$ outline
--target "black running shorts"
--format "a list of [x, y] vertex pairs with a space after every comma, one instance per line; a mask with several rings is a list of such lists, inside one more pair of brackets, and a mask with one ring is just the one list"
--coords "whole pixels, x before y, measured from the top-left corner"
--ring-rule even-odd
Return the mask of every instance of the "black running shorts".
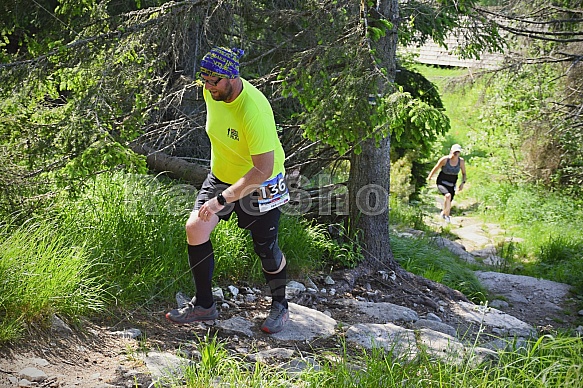
[[[239, 227], [249, 230], [253, 235], [267, 238], [277, 235], [280, 215], [280, 209], [276, 208], [263, 213], [259, 212], [258, 201], [258, 192], [254, 192], [232, 203], [228, 203], [217, 215], [221, 220], [228, 220], [233, 212], [237, 213]], [[202, 185], [197, 197], [193, 210], [198, 210], [204, 203], [218, 195], [218, 193], [229, 187], [229, 185], [221, 181], [210, 172]]]

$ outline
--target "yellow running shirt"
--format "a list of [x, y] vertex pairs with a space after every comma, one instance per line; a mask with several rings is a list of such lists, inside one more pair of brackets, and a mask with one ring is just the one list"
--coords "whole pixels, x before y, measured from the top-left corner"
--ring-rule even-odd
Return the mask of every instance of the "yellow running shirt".
[[284, 173], [284, 164], [285, 154], [278, 137], [272, 109], [266, 97], [255, 87], [242, 78], [243, 89], [240, 95], [231, 103], [213, 100], [209, 92], [205, 87], [203, 94], [207, 107], [206, 131], [211, 142], [211, 172], [220, 180], [228, 184], [233, 184], [254, 167], [250, 156], [274, 151], [274, 166], [272, 178], [280, 173]]

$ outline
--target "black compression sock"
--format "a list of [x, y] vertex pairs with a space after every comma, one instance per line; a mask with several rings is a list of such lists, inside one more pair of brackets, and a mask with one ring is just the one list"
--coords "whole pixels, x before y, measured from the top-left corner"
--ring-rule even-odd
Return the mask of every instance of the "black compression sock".
[[264, 275], [268, 285], [269, 285], [271, 292], [272, 300], [281, 303], [284, 307], [288, 308], [287, 301], [285, 298], [285, 296], [287, 277], [286, 273], [287, 265], [277, 274], [268, 274], [264, 272]]
[[189, 263], [196, 287], [196, 304], [204, 308], [208, 308], [213, 304], [212, 285], [212, 279], [214, 268], [214, 253], [211, 241], [210, 240], [200, 245], [188, 245], [188, 253]]

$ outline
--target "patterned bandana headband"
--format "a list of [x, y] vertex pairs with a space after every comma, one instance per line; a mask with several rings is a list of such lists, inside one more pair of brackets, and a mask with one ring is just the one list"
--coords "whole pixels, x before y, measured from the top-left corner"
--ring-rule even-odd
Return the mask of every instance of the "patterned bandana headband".
[[243, 49], [233, 48], [231, 49], [223, 47], [215, 47], [210, 52], [205, 55], [201, 61], [200, 68], [200, 73], [205, 76], [233, 79], [239, 77], [239, 58], [241, 58], [244, 53]]

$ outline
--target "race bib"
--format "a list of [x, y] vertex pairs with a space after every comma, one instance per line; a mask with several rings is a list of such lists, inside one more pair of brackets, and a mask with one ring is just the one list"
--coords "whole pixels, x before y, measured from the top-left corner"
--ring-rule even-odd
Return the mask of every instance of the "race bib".
[[259, 194], [258, 204], [260, 212], [265, 212], [278, 207], [288, 202], [290, 198], [289, 192], [284, 177], [280, 172], [277, 176], [265, 182], [257, 189]]

